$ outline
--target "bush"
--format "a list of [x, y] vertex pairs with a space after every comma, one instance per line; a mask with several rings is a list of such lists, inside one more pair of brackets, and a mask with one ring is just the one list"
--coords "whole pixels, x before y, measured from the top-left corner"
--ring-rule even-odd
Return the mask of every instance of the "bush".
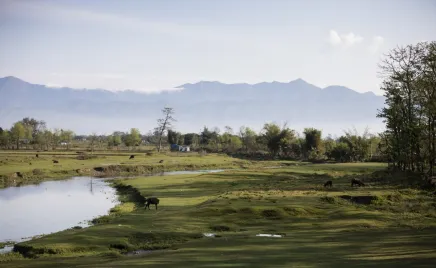
[[40, 169], [33, 169], [32, 171], [33, 175], [38, 176], [39, 174], [39, 176], [44, 174], [44, 172]]
[[279, 220], [284, 218], [284, 216], [282, 212], [278, 210], [274, 209], [267, 209], [262, 211], [262, 216], [265, 218], [272, 220]]
[[91, 222], [94, 224], [101, 224], [108, 223], [113, 220], [113, 216], [107, 215], [99, 217], [93, 219]]
[[331, 203], [329, 204], [334, 204], [338, 203], [338, 199], [335, 197], [327, 196], [322, 197], [320, 198], [322, 202]]
[[132, 246], [127, 243], [111, 243], [109, 246], [110, 249], [115, 249], [123, 251], [128, 251], [132, 249]]
[[384, 197], [380, 196], [376, 196], [378, 195], [372, 197], [374, 198], [371, 200], [371, 204], [380, 206], [381, 205], [385, 204], [386, 203], [386, 199]]
[[306, 216], [314, 214], [315, 212], [309, 210], [304, 208], [296, 207], [284, 207], [283, 210], [290, 215], [295, 216]]
[[78, 161], [79, 160], [86, 160], [99, 158], [95, 155], [92, 155], [82, 154], [80, 155], [79, 155], [76, 157]]
[[224, 225], [213, 225], [215, 226], [211, 226], [210, 229], [214, 231], [221, 232], [229, 231], [232, 229], [228, 226]]
[[4, 262], [8, 262], [14, 260], [24, 259], [24, 258], [20, 253], [16, 252], [8, 252], [10, 253], [0, 254], [0, 263]]

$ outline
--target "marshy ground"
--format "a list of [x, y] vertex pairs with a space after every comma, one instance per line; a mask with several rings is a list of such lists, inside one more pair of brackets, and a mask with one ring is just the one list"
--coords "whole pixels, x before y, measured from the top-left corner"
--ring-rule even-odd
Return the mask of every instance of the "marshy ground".
[[[0, 266], [9, 267], [223, 267], [372, 267], [432, 267], [436, 259], [436, 199], [432, 193], [416, 188], [388, 183], [388, 173], [383, 172], [384, 164], [365, 163], [355, 164], [298, 164], [282, 161], [281, 165], [285, 167], [271, 169], [259, 168], [256, 163], [244, 170], [233, 170], [218, 173], [146, 177], [113, 181], [118, 190], [122, 204], [112, 209], [111, 214], [95, 220], [96, 225], [83, 229], [71, 229], [17, 245], [16, 249], [22, 254], [12, 253], [0, 256]], [[141, 204], [148, 196], [158, 196], [160, 201], [158, 210], [145, 210]], [[367, 187], [351, 187], [351, 178], [360, 178], [366, 183]], [[259, 233], [282, 234], [281, 238], [255, 237]], [[140, 250], [154, 250], [148, 254], [128, 255], [124, 253]], [[334, 187], [324, 188], [323, 183], [331, 179]], [[202, 233], [215, 233], [218, 237], [204, 237]], [[206, 161], [217, 161], [214, 156]], [[279, 162], [273, 162], [269, 166], [276, 166]]]
[[[228, 169], [267, 165], [272, 164], [267, 162], [255, 162], [228, 157], [227, 155], [215, 155], [202, 156], [197, 153], [166, 153], [158, 154], [154, 153], [134, 152], [101, 151], [93, 153], [86, 152], [62, 151], [39, 152], [31, 151], [0, 151], [0, 188], [37, 183], [41, 181], [60, 179], [73, 176], [106, 176], [135, 175], [155, 173], [164, 171], [210, 169], [224, 168]], [[129, 159], [132, 154], [136, 157]], [[52, 161], [57, 159], [58, 163]]]

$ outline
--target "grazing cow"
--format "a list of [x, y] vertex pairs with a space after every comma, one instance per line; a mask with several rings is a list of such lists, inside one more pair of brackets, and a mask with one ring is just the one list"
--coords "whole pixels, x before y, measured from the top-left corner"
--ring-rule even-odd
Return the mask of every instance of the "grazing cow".
[[159, 163], [163, 163], [164, 161], [165, 160], [160, 160]]
[[365, 184], [360, 180], [356, 179], [352, 179], [351, 183], [351, 187], [354, 187], [352, 186], [356, 185], [360, 187], [361, 186], [365, 186]]
[[39, 154], [36, 154], [36, 158], [39, 158]]
[[149, 207], [148, 208], [150, 211], [150, 204], [154, 204], [157, 211], [157, 207], [159, 203], [159, 199], [156, 197], [151, 197], [146, 199], [145, 208]]
[[57, 160], [53, 160], [52, 159], [53, 163], [59, 163], [59, 161]]
[[132, 159], [136, 156], [132, 155], [128, 158], [131, 159]]
[[331, 180], [328, 181], [324, 183], [324, 187], [330, 186], [331, 188], [333, 185], [333, 184]]

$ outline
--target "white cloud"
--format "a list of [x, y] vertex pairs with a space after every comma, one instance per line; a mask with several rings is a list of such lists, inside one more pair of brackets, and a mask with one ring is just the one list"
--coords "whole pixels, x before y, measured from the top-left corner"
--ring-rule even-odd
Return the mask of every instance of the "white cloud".
[[336, 31], [334, 30], [330, 30], [329, 39], [329, 43], [334, 46], [338, 46], [347, 47], [360, 43], [363, 41], [363, 37], [362, 37], [351, 32], [347, 34], [340, 34]]
[[45, 86], [47, 87], [54, 88], [62, 88], [63, 86], [59, 84], [49, 82], [49, 84], [48, 82]]
[[353, 33], [348, 33], [350, 34], [342, 35], [342, 40], [345, 44], [346, 45], [353, 45], [359, 43], [363, 41], [363, 37], [359, 36], [360, 35], [356, 35]]
[[369, 50], [371, 54], [376, 54], [383, 45], [384, 43], [384, 38], [380, 36], [374, 36], [372, 42], [369, 47]]
[[341, 38], [337, 32], [333, 30], [330, 30], [330, 36], [329, 41], [333, 46], [341, 44]]

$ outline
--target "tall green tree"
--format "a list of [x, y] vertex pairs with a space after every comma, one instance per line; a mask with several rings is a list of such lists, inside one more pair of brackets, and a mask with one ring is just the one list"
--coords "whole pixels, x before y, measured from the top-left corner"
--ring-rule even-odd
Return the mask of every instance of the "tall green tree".
[[199, 144], [203, 146], [203, 147], [209, 144], [213, 137], [213, 132], [209, 130], [205, 125], [204, 127], [201, 133], [200, 132], [200, 137]]
[[141, 142], [141, 136], [139, 131], [137, 128], [133, 128], [129, 131], [131, 132], [127, 135], [126, 136], [124, 142], [127, 145], [125, 146], [132, 147], [139, 146]]
[[61, 142], [65, 142], [67, 145], [67, 150], [69, 150], [72, 142], [74, 138], [75, 134], [72, 130], [61, 130], [60, 138]]
[[0, 147], [5, 148], [3, 149], [8, 149], [11, 145], [12, 141], [10, 132], [7, 130], [4, 130], [0, 131]]
[[195, 133], [188, 133], [184, 135], [184, 140], [183, 144], [188, 146], [192, 146], [191, 145], [195, 147], [198, 146], [199, 142], [199, 135]]
[[119, 147], [122, 143], [122, 137], [124, 133], [115, 131], [108, 138], [108, 146], [111, 147], [117, 147], [118, 151], [119, 149]]
[[246, 152], [252, 152], [256, 150], [257, 148], [256, 136], [257, 136], [256, 132], [251, 129], [248, 127], [242, 126], [239, 131], [239, 136], [242, 142], [242, 145]]
[[32, 118], [26, 117], [21, 120], [22, 123], [28, 133], [25, 135], [29, 137], [29, 138], [33, 144], [37, 144], [37, 135], [41, 133], [46, 130], [46, 125], [45, 121], [39, 120]]
[[20, 146], [20, 140], [25, 138], [26, 136], [26, 130], [24, 126], [21, 122], [16, 122], [10, 130], [12, 139], [15, 141], [16, 145], [16, 149], [18, 150]]
[[423, 172], [434, 175], [434, 170], [436, 155], [436, 125], [435, 121], [436, 117], [436, 42], [423, 42], [413, 45], [398, 47], [390, 51], [380, 65], [381, 72], [383, 79], [382, 89], [386, 100], [384, 108], [377, 115], [385, 120], [387, 130], [383, 134], [383, 144], [384, 152], [397, 169]]
[[295, 134], [294, 130], [289, 129], [286, 125], [281, 129], [277, 124], [271, 123], [266, 123], [263, 128], [262, 135], [268, 149], [273, 157], [277, 156], [280, 152], [287, 151], [292, 143], [295, 139]]
[[303, 134], [304, 132], [305, 141], [304, 146], [307, 158], [310, 154], [311, 155], [315, 158], [319, 157], [322, 152], [321, 153], [322, 141], [322, 131], [314, 128], [305, 128]]
[[167, 132], [167, 136], [168, 142], [170, 145], [173, 144], [178, 144], [178, 143], [180, 136], [182, 136], [180, 132], [174, 131], [170, 129]]

